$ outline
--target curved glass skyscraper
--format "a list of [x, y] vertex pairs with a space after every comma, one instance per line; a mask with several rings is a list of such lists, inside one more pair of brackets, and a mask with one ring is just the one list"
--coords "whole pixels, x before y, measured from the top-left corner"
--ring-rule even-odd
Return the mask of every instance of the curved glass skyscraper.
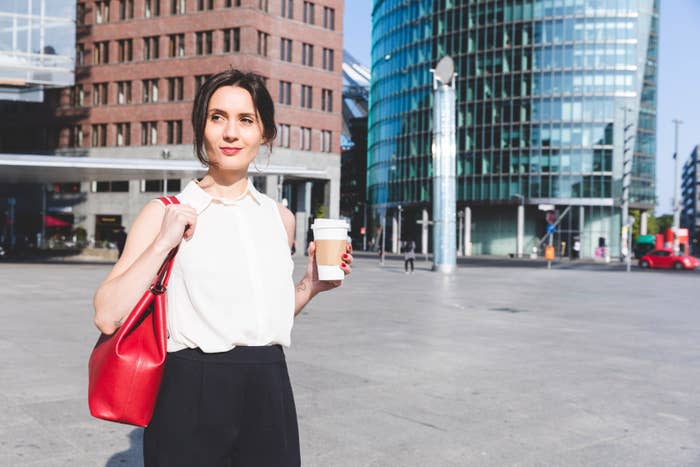
[[557, 229], [556, 244], [558, 253], [568, 255], [574, 242], [580, 240], [583, 256], [600, 255], [604, 244], [614, 256], [619, 252], [624, 158], [631, 159], [630, 208], [652, 210], [655, 202], [656, 67], [658, 44], [658, 0], [375, 0], [373, 14], [372, 84], [370, 94], [368, 178], [368, 197], [374, 208], [375, 222], [387, 215], [387, 228], [403, 238], [421, 242], [421, 218], [431, 217], [432, 169], [432, 68], [445, 54], [454, 58], [457, 76], [457, 195], [462, 237], [475, 255], [516, 253], [517, 205], [524, 204], [524, 251], [529, 252], [546, 232], [545, 213], [538, 210], [538, 204], [553, 204], [561, 221]]

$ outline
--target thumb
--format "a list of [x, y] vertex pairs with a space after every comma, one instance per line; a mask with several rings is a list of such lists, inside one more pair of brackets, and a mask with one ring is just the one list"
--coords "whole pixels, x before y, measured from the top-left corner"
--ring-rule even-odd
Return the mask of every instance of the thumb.
[[315, 253], [315, 244], [313, 241], [309, 243], [309, 245], [307, 251], [309, 257], [313, 257]]

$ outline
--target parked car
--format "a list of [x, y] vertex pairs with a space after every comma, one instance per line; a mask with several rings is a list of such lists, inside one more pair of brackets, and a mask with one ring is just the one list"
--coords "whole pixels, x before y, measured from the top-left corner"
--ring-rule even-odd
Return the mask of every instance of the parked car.
[[657, 249], [651, 251], [640, 258], [639, 265], [642, 268], [672, 268], [677, 270], [681, 270], [685, 269], [690, 270], [697, 269], [700, 263], [696, 257], [684, 255], [675, 255], [672, 249]]

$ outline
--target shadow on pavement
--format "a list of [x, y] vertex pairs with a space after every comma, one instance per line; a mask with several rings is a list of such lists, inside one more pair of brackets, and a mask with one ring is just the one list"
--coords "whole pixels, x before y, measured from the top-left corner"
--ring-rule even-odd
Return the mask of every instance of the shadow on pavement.
[[128, 450], [116, 453], [109, 458], [105, 466], [106, 467], [121, 467], [126, 466], [133, 467], [142, 466], [143, 462], [142, 447], [143, 429], [140, 428], [136, 428], [129, 433], [130, 445]]

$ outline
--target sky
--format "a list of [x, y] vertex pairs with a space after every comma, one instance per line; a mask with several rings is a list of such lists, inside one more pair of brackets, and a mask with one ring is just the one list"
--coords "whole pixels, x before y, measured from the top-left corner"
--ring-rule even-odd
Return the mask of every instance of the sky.
[[[679, 173], [694, 146], [700, 144], [700, 63], [698, 50], [700, 38], [700, 0], [666, 0], [661, 2], [660, 23], [660, 41], [658, 87], [657, 140], [657, 201], [656, 214], [671, 213], [672, 206], [674, 162], [672, 157], [674, 150], [674, 127], [672, 120], [677, 117], [684, 122], [679, 129]], [[345, 35], [344, 39], [345, 49], [363, 64], [370, 67], [371, 37], [371, 0], [350, 0], [345, 2], [344, 29]]]

